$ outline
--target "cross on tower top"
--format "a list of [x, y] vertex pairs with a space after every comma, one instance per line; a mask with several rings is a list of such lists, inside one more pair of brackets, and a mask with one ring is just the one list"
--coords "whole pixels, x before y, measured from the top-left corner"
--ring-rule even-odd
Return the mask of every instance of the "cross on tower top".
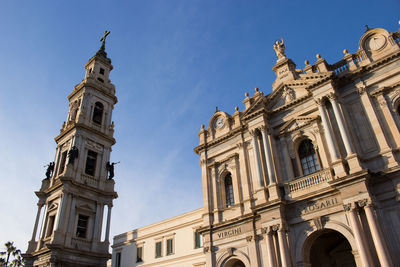
[[105, 49], [105, 42], [107, 37], [110, 33], [110, 31], [106, 31], [108, 30], [104, 31], [104, 34], [100, 40], [102, 43], [101, 47], [100, 49], [104, 51]]

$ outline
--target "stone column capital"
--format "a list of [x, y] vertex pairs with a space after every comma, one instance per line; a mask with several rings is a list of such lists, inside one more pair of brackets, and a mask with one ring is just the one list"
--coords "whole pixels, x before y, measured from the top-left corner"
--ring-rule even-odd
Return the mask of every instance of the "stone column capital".
[[357, 89], [357, 91], [360, 95], [366, 93], [368, 87], [367, 86], [365, 82], [363, 81], [361, 81], [355, 85]]
[[371, 207], [372, 207], [372, 202], [371, 200], [366, 198], [367, 199], [364, 199], [357, 201], [357, 203], [360, 208]]
[[337, 99], [337, 95], [333, 92], [331, 92], [327, 94], [328, 99], [332, 101], [336, 101]]
[[319, 97], [321, 98], [314, 98], [315, 103], [319, 106], [324, 106], [323, 97]]
[[347, 203], [349, 204], [344, 204], [343, 207], [346, 212], [350, 212], [355, 210], [356, 207], [355, 203]]

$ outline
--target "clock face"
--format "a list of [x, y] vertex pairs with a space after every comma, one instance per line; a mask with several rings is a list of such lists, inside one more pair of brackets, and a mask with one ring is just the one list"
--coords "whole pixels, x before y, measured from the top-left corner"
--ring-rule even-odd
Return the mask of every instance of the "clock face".
[[385, 36], [381, 35], [375, 35], [367, 39], [366, 44], [366, 48], [369, 50], [373, 50], [371, 51], [378, 50], [384, 46], [386, 42], [386, 40]]
[[215, 119], [214, 124], [215, 129], [217, 129], [221, 128], [224, 124], [224, 118], [222, 117], [217, 117], [219, 118]]

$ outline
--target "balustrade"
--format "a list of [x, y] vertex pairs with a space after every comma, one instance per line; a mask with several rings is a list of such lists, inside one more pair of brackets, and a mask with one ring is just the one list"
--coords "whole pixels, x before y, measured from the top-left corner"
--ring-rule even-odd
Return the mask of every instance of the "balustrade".
[[303, 177], [295, 180], [288, 183], [288, 188], [289, 192], [287, 193], [292, 193], [312, 187], [325, 182], [331, 181], [333, 178], [330, 169], [327, 169], [320, 171]]

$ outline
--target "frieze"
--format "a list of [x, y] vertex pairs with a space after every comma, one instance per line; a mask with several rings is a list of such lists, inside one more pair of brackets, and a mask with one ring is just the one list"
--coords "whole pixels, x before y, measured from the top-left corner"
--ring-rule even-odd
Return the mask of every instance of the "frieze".
[[242, 228], [240, 227], [235, 227], [237, 228], [232, 228], [227, 230], [216, 233], [214, 238], [217, 239], [229, 238], [230, 237], [242, 234]]
[[335, 206], [339, 205], [341, 204], [341, 200], [337, 197], [330, 197], [332, 198], [327, 198], [315, 201], [311, 201], [300, 207], [298, 210], [299, 215], [303, 215], [312, 213], [325, 209]]

